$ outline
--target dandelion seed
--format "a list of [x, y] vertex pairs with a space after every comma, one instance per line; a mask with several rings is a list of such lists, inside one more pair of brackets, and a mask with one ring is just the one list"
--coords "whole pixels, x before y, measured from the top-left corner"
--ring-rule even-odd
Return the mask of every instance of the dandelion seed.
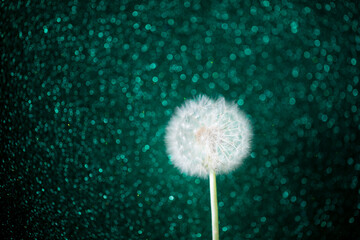
[[227, 103], [224, 98], [213, 100], [205, 96], [199, 96], [197, 99], [186, 101], [184, 105], [177, 109], [172, 117], [166, 130], [166, 142], [168, 152], [174, 165], [187, 175], [195, 175], [201, 177], [207, 177], [211, 170], [218, 174], [227, 173], [235, 169], [242, 163], [244, 158], [248, 155], [250, 148], [251, 131], [250, 124], [244, 113], [241, 112], [235, 104]]

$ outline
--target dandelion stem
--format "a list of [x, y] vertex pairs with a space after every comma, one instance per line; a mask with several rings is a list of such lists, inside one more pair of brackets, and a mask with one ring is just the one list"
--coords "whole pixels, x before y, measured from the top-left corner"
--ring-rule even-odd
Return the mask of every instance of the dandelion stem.
[[211, 205], [212, 225], [212, 239], [215, 240], [219, 240], [219, 233], [218, 214], [218, 207], [217, 198], [216, 179], [216, 175], [214, 170], [210, 170], [209, 176], [210, 184], [210, 189]]

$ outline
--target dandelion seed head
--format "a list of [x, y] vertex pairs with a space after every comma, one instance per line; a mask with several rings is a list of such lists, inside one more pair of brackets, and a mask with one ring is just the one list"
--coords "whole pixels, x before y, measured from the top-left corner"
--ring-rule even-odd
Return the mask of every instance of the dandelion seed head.
[[166, 129], [166, 140], [167, 150], [173, 164], [186, 174], [204, 177], [208, 175], [210, 170], [214, 170], [218, 174], [226, 173], [233, 170], [241, 164], [250, 151], [251, 133], [251, 128], [250, 123], [243, 112], [238, 109], [237, 105], [226, 102], [224, 98], [221, 97], [216, 100], [212, 100], [206, 96], [202, 95], [195, 99], [187, 100], [181, 107], [177, 108]]

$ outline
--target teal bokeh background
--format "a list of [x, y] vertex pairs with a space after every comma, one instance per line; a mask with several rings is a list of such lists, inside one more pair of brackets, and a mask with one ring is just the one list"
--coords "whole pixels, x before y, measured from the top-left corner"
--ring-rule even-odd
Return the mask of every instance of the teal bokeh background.
[[360, 190], [359, 185], [360, 162], [359, 129], [359, 54], [360, 50], [359, 5], [356, 1], [321, 2], [311, 1], [225, 1], [71, 1], [67, 4], [59, 1], [1, 1], [1, 146], [2, 150], [0, 196], [2, 236], [6, 239], [211, 239], [208, 180], [183, 175], [171, 165], [164, 144], [164, 130], [175, 108], [187, 99], [202, 93], [213, 97], [222, 96], [237, 103], [251, 118], [254, 134], [252, 152], [241, 167], [232, 173], [218, 177], [220, 239], [359, 239]]

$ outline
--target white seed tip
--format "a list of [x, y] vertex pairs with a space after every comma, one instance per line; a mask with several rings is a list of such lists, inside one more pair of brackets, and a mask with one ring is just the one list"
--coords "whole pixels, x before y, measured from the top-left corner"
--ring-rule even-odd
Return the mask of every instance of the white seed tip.
[[172, 163], [184, 173], [190, 175], [195, 175], [201, 177], [206, 177], [212, 168], [218, 174], [230, 172], [240, 165], [244, 159], [249, 154], [252, 136], [250, 123], [243, 112], [239, 110], [236, 104], [231, 104], [225, 101], [223, 97], [213, 100], [204, 95], [200, 95], [195, 100], [188, 100], [179, 108], [177, 108], [166, 129], [166, 144], [168, 153], [171, 157]]

